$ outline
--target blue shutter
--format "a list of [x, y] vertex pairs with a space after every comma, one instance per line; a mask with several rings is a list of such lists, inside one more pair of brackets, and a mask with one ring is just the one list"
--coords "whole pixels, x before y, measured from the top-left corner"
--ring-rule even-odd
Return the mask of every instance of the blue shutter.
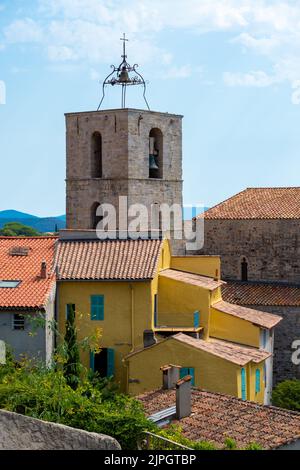
[[258, 369], [256, 369], [255, 376], [255, 392], [258, 393], [260, 392], [260, 370]]
[[192, 376], [191, 384], [194, 386], [195, 384], [195, 369], [190, 367], [182, 367], [180, 370], [180, 378], [183, 378], [188, 375]]
[[246, 401], [246, 372], [244, 368], [242, 368], [241, 371], [241, 384], [242, 400]]
[[108, 349], [107, 352], [107, 376], [109, 377], [114, 376], [115, 368], [115, 351], [112, 349]]
[[95, 368], [95, 366], [94, 368], [95, 360], [95, 354], [92, 350], [90, 353], [90, 370], [91, 368], [93, 372]]
[[197, 310], [195, 313], [194, 311], [194, 328], [198, 328], [200, 324], [200, 314]]
[[95, 295], [91, 296], [91, 320], [96, 320], [100, 321], [104, 320], [104, 296], [102, 295]]

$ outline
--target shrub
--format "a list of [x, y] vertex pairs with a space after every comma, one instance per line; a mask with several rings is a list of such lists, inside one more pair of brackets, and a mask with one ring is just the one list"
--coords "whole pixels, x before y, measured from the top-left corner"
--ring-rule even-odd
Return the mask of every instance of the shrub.
[[274, 388], [272, 396], [272, 401], [274, 405], [279, 407], [284, 408], [295, 411], [300, 411], [300, 380], [287, 380], [280, 383]]

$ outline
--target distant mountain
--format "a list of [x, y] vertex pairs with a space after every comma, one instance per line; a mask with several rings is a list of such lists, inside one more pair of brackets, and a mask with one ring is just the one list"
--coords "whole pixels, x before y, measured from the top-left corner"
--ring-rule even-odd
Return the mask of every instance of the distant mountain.
[[0, 229], [7, 223], [13, 222], [17, 222], [35, 229], [42, 233], [47, 232], [53, 232], [57, 229], [58, 230], [65, 228], [66, 224], [66, 216], [62, 215], [55, 217], [39, 217], [29, 214], [13, 210], [7, 210], [3, 211], [0, 211]]

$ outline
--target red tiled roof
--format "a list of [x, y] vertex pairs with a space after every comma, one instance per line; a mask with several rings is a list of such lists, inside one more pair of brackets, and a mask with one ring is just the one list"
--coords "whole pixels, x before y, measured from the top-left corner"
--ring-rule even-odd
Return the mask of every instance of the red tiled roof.
[[152, 279], [155, 275], [158, 259], [163, 242], [162, 240], [94, 240], [90, 241], [59, 241], [56, 259], [59, 273], [58, 280], [134, 280]]
[[250, 322], [254, 324], [268, 329], [272, 328], [278, 324], [282, 319], [280, 316], [244, 307], [238, 305], [234, 305], [229, 303], [225, 301], [220, 301], [212, 305], [212, 308], [220, 312], [240, 318]]
[[287, 188], [249, 188], [218, 204], [205, 212], [203, 217], [207, 220], [212, 219], [242, 220], [240, 219], [300, 219], [300, 187], [289, 187]]
[[176, 340], [182, 343], [221, 358], [238, 365], [243, 366], [250, 362], [258, 363], [266, 359], [272, 355], [266, 351], [255, 348], [245, 346], [238, 344], [212, 338], [207, 341], [201, 339], [197, 339], [183, 333], [179, 333], [169, 337], [147, 348], [140, 348], [131, 353], [126, 356], [126, 359], [130, 359], [131, 357], [155, 347], [159, 346], [161, 343], [169, 341]]
[[[209, 441], [219, 448], [224, 447], [225, 438], [231, 438], [235, 440], [239, 448], [244, 448], [251, 443], [258, 443], [265, 449], [274, 449], [300, 439], [300, 413], [290, 411], [274, 407], [260, 405], [254, 402], [244, 401], [231, 396], [193, 389], [192, 394], [192, 412], [190, 416], [174, 422], [180, 425], [184, 436], [194, 441]], [[175, 390], [158, 390], [148, 392], [137, 397], [144, 407], [145, 411], [148, 416], [175, 405], [176, 401]]]
[[160, 277], [164, 277], [185, 283], [190, 284], [207, 289], [212, 291], [223, 285], [224, 281], [219, 280], [215, 280], [212, 278], [208, 277], [181, 271], [179, 271], [172, 269], [167, 269], [160, 272]]
[[225, 285], [222, 286], [222, 296], [224, 300], [233, 304], [237, 304], [247, 306], [289, 306], [296, 307], [300, 306], [300, 287], [284, 285], [260, 283], [241, 283], [232, 281], [228, 281]]
[[[39, 310], [44, 308], [50, 293], [55, 283], [55, 275], [53, 272], [53, 266], [55, 247], [57, 238], [51, 237], [17, 238], [11, 237], [0, 237], [0, 280], [18, 280], [22, 282], [15, 288], [0, 288], [0, 309], [30, 309]], [[19, 247], [28, 248], [28, 256], [13, 256], [10, 254], [11, 248]], [[46, 279], [40, 279], [41, 265], [44, 260], [47, 264], [48, 276]]]

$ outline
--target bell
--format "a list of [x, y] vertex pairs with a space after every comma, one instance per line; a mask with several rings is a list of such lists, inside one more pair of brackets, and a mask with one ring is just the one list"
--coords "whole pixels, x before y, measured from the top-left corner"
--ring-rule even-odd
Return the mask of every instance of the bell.
[[126, 83], [130, 81], [128, 73], [126, 69], [126, 67], [122, 67], [121, 71], [118, 78], [119, 78], [119, 82], [124, 83]]
[[155, 156], [152, 154], [150, 154], [149, 157], [149, 169], [152, 170], [158, 170], [159, 168], [156, 163]]

